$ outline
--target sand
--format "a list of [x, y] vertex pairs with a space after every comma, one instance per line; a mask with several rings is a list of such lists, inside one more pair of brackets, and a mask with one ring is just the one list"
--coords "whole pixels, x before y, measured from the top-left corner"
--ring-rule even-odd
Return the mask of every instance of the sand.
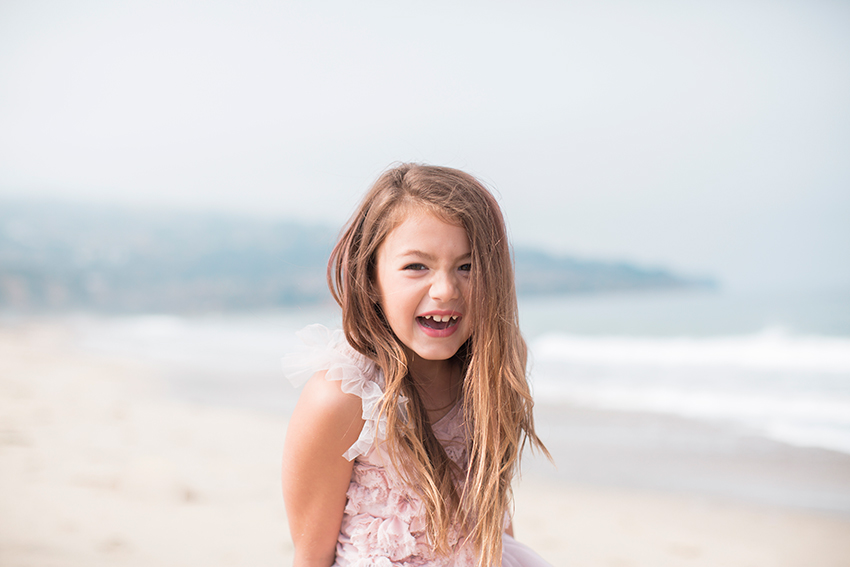
[[[45, 321], [0, 327], [0, 563], [3, 567], [102, 566], [165, 566], [288, 565], [293, 554], [279, 487], [280, 454], [286, 427], [286, 418], [249, 411], [187, 404], [166, 397], [161, 380], [163, 369], [133, 360], [91, 355], [76, 348], [69, 326]], [[577, 483], [535, 471], [518, 484], [515, 534], [555, 565], [586, 566], [850, 566], [850, 519], [847, 515], [824, 513], [684, 491], [677, 492]]]

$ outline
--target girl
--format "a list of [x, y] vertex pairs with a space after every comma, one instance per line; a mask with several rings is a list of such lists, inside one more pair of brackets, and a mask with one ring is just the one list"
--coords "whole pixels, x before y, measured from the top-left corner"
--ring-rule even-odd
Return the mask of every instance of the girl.
[[300, 333], [309, 349], [283, 359], [286, 373], [296, 386], [309, 378], [290, 421], [284, 449], [283, 490], [295, 552], [295, 566], [529, 566], [547, 566], [541, 558], [513, 539], [509, 517], [512, 482], [525, 441], [546, 452], [534, 430], [531, 398], [525, 374], [527, 349], [519, 331], [513, 273], [504, 220], [493, 196], [472, 176], [453, 169], [420, 165], [402, 165], [383, 174], [369, 191], [331, 254], [327, 273], [332, 294], [342, 309], [343, 331], [331, 332], [317, 324]]

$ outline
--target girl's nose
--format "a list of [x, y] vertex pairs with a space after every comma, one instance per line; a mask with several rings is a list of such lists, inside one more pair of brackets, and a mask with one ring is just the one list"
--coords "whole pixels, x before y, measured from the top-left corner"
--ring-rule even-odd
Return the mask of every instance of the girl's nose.
[[435, 300], [444, 302], [456, 300], [460, 298], [460, 292], [456, 275], [452, 273], [438, 272], [435, 276], [430, 288], [430, 297]]

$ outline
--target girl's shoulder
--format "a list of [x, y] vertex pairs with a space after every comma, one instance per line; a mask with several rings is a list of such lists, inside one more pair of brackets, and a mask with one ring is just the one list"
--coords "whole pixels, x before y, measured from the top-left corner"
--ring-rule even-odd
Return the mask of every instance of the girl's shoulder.
[[330, 330], [321, 325], [310, 325], [297, 334], [303, 343], [302, 348], [282, 358], [284, 373], [294, 386], [299, 387], [312, 377], [314, 382], [323, 378], [328, 382], [338, 382], [338, 384], [317, 384], [311, 389], [328, 404], [345, 403], [342, 399], [335, 399], [334, 392], [340, 391], [344, 394], [352, 394], [360, 398], [364, 423], [358, 438], [342, 456], [350, 460], [367, 453], [377, 439], [385, 437], [385, 419], [381, 416], [380, 407], [383, 400], [383, 375], [374, 362], [356, 351], [350, 346], [341, 330]]

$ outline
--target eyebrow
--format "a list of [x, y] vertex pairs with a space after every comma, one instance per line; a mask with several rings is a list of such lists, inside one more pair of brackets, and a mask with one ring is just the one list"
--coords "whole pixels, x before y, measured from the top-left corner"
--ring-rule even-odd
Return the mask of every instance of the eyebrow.
[[[400, 255], [401, 258], [412, 256], [423, 258], [430, 261], [434, 261], [435, 257], [430, 254], [416, 249], [412, 249], [404, 252]], [[455, 261], [464, 259], [471, 258], [471, 252], [462, 255], [456, 258]]]

